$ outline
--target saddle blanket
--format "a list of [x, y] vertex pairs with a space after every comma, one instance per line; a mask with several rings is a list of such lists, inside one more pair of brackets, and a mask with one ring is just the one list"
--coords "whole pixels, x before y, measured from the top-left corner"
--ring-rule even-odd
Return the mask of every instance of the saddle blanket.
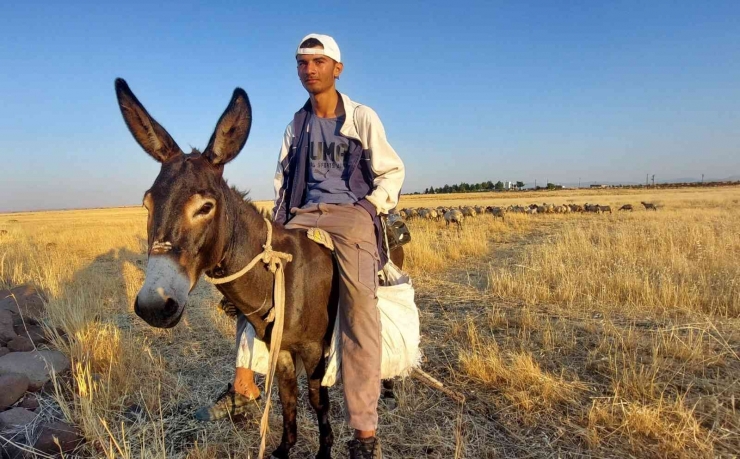
[[[384, 280], [384, 285], [378, 287], [377, 293], [381, 322], [382, 349], [381, 370], [381, 379], [388, 379], [398, 376], [404, 377], [409, 375], [412, 369], [420, 365], [421, 353], [419, 348], [420, 336], [418, 310], [414, 302], [414, 290], [410, 277], [390, 262], [379, 273]], [[250, 369], [257, 373], [266, 374], [268, 370], [269, 350], [266, 344], [255, 336], [255, 329], [249, 323], [240, 339], [240, 343], [237, 352], [237, 366]], [[339, 316], [334, 325], [330, 347], [326, 350], [327, 360], [326, 374], [322, 380], [322, 386], [332, 386], [341, 379], [341, 343], [339, 327]], [[299, 358], [296, 364], [297, 375], [306, 373], [302, 363]]]

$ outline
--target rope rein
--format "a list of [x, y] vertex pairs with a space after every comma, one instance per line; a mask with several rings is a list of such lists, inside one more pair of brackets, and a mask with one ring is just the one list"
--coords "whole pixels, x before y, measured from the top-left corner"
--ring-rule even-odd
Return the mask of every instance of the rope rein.
[[292, 262], [292, 255], [287, 253], [274, 251], [272, 247], [272, 223], [265, 217], [267, 232], [266, 242], [263, 246], [263, 251], [252, 259], [249, 264], [234, 274], [221, 278], [213, 278], [204, 274], [205, 279], [209, 282], [216, 285], [232, 282], [245, 274], [255, 266], [258, 261], [262, 261], [274, 275], [274, 283], [273, 306], [267, 321], [274, 316], [274, 321], [270, 339], [269, 360], [269, 370], [266, 376], [265, 387], [266, 401], [260, 424], [260, 443], [259, 458], [264, 457], [266, 445], [266, 436], [269, 426], [269, 412], [271, 404], [271, 393], [282, 339], [284, 324], [285, 290], [284, 263]]
[[267, 231], [266, 243], [262, 246], [264, 250], [253, 258], [246, 266], [237, 272], [225, 277], [219, 278], [214, 278], [204, 274], [205, 279], [210, 283], [217, 285], [232, 282], [245, 274], [253, 268], [260, 259], [266, 266], [267, 264], [270, 271], [275, 275], [279, 264], [282, 268], [282, 262], [286, 263], [292, 261], [292, 254], [274, 251], [271, 244], [272, 240], [272, 224], [267, 218], [263, 218], [266, 223]]

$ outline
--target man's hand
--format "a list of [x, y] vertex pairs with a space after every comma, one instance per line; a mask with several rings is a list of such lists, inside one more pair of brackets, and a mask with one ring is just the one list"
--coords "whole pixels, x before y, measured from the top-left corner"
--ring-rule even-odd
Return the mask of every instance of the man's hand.
[[219, 307], [229, 318], [235, 319], [237, 315], [238, 311], [235, 305], [231, 302], [224, 296], [219, 303]]

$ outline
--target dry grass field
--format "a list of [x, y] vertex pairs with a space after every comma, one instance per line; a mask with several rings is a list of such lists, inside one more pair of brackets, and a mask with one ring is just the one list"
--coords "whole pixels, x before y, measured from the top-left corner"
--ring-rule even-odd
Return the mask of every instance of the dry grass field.
[[[505, 222], [486, 215], [468, 221], [460, 232], [437, 221], [411, 221], [412, 241], [407, 247], [407, 269], [413, 274], [421, 317], [424, 369], [467, 397], [464, 407], [411, 379], [398, 384], [398, 407], [391, 411], [381, 404], [380, 433], [387, 458], [615, 457], [737, 457], [740, 444], [740, 188], [639, 191], [629, 190], [565, 190], [557, 192], [404, 196], [400, 207], [472, 204], [597, 203], [615, 208], [627, 202], [637, 206], [633, 213], [593, 214], [508, 215]], [[211, 286], [201, 281], [191, 295], [183, 322], [169, 331], [151, 328], [133, 314], [132, 301], [142, 282], [146, 260], [145, 210], [139, 208], [0, 214], [0, 284], [1, 288], [31, 281], [48, 293], [49, 324], [67, 331], [69, 339], [56, 338], [55, 344], [73, 358], [73, 376], [57, 380], [57, 392], [41, 399], [44, 411], [58, 411], [82, 428], [88, 440], [82, 455], [109, 458], [247, 458], [258, 446], [257, 418], [201, 425], [192, 419], [192, 411], [215, 396], [233, 376], [234, 324], [215, 308], [220, 296]], [[293, 457], [310, 457], [318, 448], [315, 420], [304, 398], [299, 408], [299, 441]], [[342, 421], [341, 388], [331, 389], [337, 457], [345, 457], [343, 443], [351, 434]], [[279, 409], [273, 411], [270, 445], [280, 441]], [[640, 200], [659, 203], [658, 212], [643, 211]]]

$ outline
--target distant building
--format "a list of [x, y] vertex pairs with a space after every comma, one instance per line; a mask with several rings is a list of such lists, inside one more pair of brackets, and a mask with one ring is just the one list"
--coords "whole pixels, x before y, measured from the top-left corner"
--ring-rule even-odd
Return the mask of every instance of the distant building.
[[590, 188], [607, 188], [607, 186], [602, 184], [592, 184], [591, 183]]

